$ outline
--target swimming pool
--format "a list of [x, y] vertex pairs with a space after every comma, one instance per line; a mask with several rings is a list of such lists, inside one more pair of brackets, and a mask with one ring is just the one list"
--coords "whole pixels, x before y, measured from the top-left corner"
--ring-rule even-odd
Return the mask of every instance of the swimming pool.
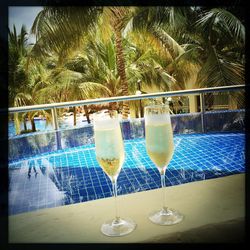
[[[9, 214], [15, 214], [47, 208], [83, 202], [112, 196], [112, 191], [111, 182], [99, 166], [95, 157], [95, 149], [94, 144], [90, 144], [34, 155], [31, 157], [10, 162], [9, 167]], [[209, 133], [207, 134], [186, 134], [174, 135], [175, 152], [166, 173], [166, 186], [178, 185], [189, 182], [202, 180], [236, 174], [245, 172], [245, 133]], [[118, 195], [120, 195], [154, 189], [160, 187], [160, 177], [158, 171], [147, 155], [145, 147], [145, 142], [144, 138], [138, 138], [125, 141], [126, 156], [124, 165], [118, 178]]]
[[[86, 117], [81, 114], [81, 115], [76, 117], [76, 126], [74, 126], [73, 120], [73, 116], [65, 117], [60, 117], [58, 120], [58, 125], [60, 129], [64, 129], [75, 128], [84, 126], [88, 124], [86, 118]], [[44, 119], [35, 119], [35, 124], [37, 132], [33, 132], [36, 133], [42, 131], [53, 131], [54, 128], [53, 127], [52, 123], [46, 123], [46, 120]], [[9, 121], [8, 124], [8, 137], [10, 138], [18, 136], [20, 136], [21, 135], [16, 135], [16, 131], [14, 123], [14, 121]], [[31, 129], [31, 123], [30, 121], [26, 121], [26, 123], [27, 129]], [[20, 125], [20, 129], [22, 130], [24, 129], [24, 125], [22, 122]]]

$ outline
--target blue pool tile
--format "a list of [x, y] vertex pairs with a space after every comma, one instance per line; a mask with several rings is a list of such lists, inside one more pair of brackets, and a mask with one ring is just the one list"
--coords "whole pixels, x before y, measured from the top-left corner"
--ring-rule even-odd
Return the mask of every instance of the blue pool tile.
[[[88, 201], [112, 196], [112, 187], [111, 182], [107, 175], [104, 173], [96, 160], [94, 144], [90, 144], [48, 153], [40, 153], [24, 160], [13, 162], [9, 165], [9, 213], [14, 214], [36, 210], [47, 207], [52, 207]], [[199, 134], [175, 135], [174, 139], [175, 147], [175, 151], [172, 159], [166, 171], [166, 186], [185, 184], [189, 182], [221, 177], [245, 172], [245, 135], [240, 133], [216, 134]], [[125, 140], [125, 149], [126, 155], [123, 167], [118, 178], [118, 195], [120, 195], [154, 189], [161, 188], [160, 175], [157, 169], [146, 153], [144, 138], [137, 138], [132, 140]], [[29, 178], [29, 169], [31, 169]]]

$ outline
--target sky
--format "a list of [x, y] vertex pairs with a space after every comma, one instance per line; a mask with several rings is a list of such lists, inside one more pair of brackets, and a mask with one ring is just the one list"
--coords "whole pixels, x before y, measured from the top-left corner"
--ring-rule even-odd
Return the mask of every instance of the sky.
[[[9, 14], [8, 27], [9, 25], [10, 30], [13, 30], [13, 25], [14, 23], [18, 34], [20, 33], [21, 27], [23, 25], [27, 26], [26, 27], [27, 32], [30, 33], [30, 30], [32, 26], [34, 20], [37, 15], [42, 9], [42, 7], [38, 6], [19, 6], [12, 7], [10, 6], [8, 10]], [[29, 43], [33, 43], [36, 41], [35, 40], [34, 36], [29, 34], [28, 44]]]

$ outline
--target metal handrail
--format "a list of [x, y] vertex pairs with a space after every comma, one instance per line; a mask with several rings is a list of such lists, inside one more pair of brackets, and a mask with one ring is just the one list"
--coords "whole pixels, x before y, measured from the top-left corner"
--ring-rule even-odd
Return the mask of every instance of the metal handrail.
[[75, 101], [56, 103], [36, 105], [19, 107], [12, 107], [8, 109], [9, 113], [21, 112], [38, 110], [51, 109], [53, 124], [54, 129], [57, 130], [59, 129], [58, 122], [56, 108], [60, 108], [78, 106], [94, 104], [126, 101], [133, 100], [138, 100], [145, 99], [162, 97], [171, 96], [200, 95], [200, 100], [201, 120], [202, 132], [205, 132], [206, 127], [205, 122], [204, 116], [205, 112], [205, 106], [204, 93], [217, 92], [233, 91], [245, 89], [245, 85], [234, 85], [232, 86], [213, 87], [207, 88], [195, 89], [181, 90], [177, 91], [161, 92], [146, 94], [123, 96], [104, 98], [91, 99], [89, 100]]
[[161, 92], [146, 94], [137, 95], [123, 96], [104, 98], [100, 98], [87, 100], [75, 101], [57, 103], [45, 104], [27, 106], [19, 107], [14, 107], [8, 108], [8, 113], [22, 112], [38, 110], [46, 109], [61, 108], [86, 105], [95, 104], [126, 101], [133, 100], [138, 100], [142, 99], [162, 97], [171, 96], [180, 96], [200, 94], [208, 93], [213, 92], [219, 92], [232, 91], [241, 90], [245, 88], [245, 85], [234, 85], [232, 86], [213, 87], [207, 88], [195, 89], [181, 90], [177, 91]]

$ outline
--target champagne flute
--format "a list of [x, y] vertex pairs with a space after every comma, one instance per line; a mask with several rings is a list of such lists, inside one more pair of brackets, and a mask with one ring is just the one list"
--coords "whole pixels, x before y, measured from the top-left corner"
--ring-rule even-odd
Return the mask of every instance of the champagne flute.
[[125, 158], [124, 147], [117, 111], [113, 110], [110, 111], [107, 110], [94, 113], [93, 117], [94, 125], [94, 135], [96, 151], [96, 157], [99, 164], [103, 170], [108, 176], [112, 182], [113, 194], [115, 201], [115, 212], [116, 210], [115, 218], [108, 221], [101, 225], [101, 231], [104, 235], [111, 236], [121, 236], [126, 235], [133, 231], [136, 226], [135, 222], [130, 219], [124, 219], [119, 216], [117, 200], [117, 179], [119, 174]]
[[153, 223], [163, 225], [172, 225], [181, 222], [184, 216], [177, 211], [173, 209], [168, 208], [165, 204], [165, 175], [166, 169], [173, 155], [174, 151], [173, 133], [170, 118], [169, 110], [169, 106], [164, 104], [165, 105], [153, 105], [145, 107], [145, 127], [146, 149], [148, 154], [150, 158], [154, 163], [159, 171], [161, 176], [161, 180], [163, 196], [163, 206], [161, 210], [155, 211], [150, 213], [149, 218]]

